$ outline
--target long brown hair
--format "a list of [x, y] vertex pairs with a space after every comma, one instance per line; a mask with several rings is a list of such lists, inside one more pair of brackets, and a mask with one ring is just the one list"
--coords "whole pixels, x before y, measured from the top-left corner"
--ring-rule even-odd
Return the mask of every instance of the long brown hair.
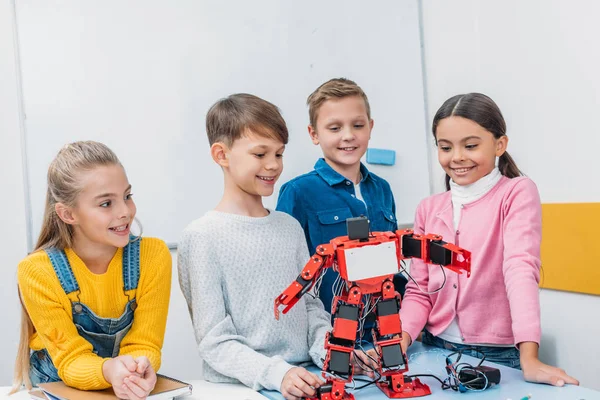
[[[44, 215], [41, 230], [34, 251], [50, 248], [56, 248], [63, 249], [72, 247], [73, 241], [73, 228], [60, 219], [55, 210], [56, 203], [61, 203], [71, 207], [75, 206], [77, 198], [82, 189], [80, 182], [80, 173], [99, 166], [114, 165], [120, 165], [118, 158], [107, 146], [101, 143], [90, 141], [81, 141], [65, 145], [50, 164], [47, 177], [47, 189]], [[29, 343], [35, 329], [18, 292], [21, 305], [21, 324], [20, 341], [16, 358], [12, 394], [19, 390], [24, 384], [29, 390], [32, 386], [29, 377], [30, 364], [29, 359], [30, 352]]]
[[[498, 106], [492, 99], [485, 95], [480, 93], [469, 93], [454, 96], [444, 102], [440, 108], [436, 113], [433, 120], [432, 131], [437, 144], [436, 130], [440, 121], [451, 116], [456, 116], [468, 119], [476, 123], [488, 131], [497, 139], [506, 135], [506, 123], [502, 114]], [[510, 155], [506, 151], [499, 157], [498, 166], [501, 174], [509, 178], [513, 178], [523, 175]], [[446, 189], [450, 191], [450, 177], [446, 174], [445, 181]]]

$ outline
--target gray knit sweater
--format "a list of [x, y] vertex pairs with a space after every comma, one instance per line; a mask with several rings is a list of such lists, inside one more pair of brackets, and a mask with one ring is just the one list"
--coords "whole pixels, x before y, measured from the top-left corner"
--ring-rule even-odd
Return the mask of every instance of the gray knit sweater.
[[326, 353], [323, 347], [325, 334], [331, 329], [329, 314], [325, 311], [321, 302], [307, 294], [286, 314], [276, 321], [274, 317], [274, 299], [294, 281], [308, 260], [309, 255], [303, 230], [297, 221], [286, 213], [271, 211], [267, 217], [255, 218], [214, 211], [210, 211], [187, 227], [178, 246], [178, 264], [180, 285], [188, 305], [203, 366], [204, 379], [214, 382], [240, 382], [256, 390], [266, 389], [279, 390], [284, 376], [293, 365], [311, 360], [320, 366]]

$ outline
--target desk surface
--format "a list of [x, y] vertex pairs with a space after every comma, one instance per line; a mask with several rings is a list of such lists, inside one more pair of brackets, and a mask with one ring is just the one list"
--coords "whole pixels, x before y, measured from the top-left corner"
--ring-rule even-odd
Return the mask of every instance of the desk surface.
[[[564, 387], [554, 387], [546, 385], [528, 383], [523, 380], [522, 371], [490, 363], [484, 362], [484, 365], [493, 365], [501, 370], [501, 383], [490, 389], [480, 392], [473, 392], [461, 393], [450, 390], [442, 390], [439, 382], [432, 377], [421, 377], [420, 380], [431, 388], [432, 395], [422, 399], [484, 400], [504, 400], [508, 399], [519, 400], [528, 395], [532, 395], [531, 400], [600, 400], [600, 392], [577, 386], [568, 385]], [[449, 351], [426, 346], [416, 341], [409, 349], [408, 353], [409, 359], [409, 375], [420, 374], [435, 374], [443, 380], [447, 375], [444, 368], [445, 364], [445, 354], [452, 353]], [[384, 400], [389, 399], [376, 386], [371, 385], [363, 389], [352, 392], [357, 400]], [[260, 391], [268, 398], [274, 400], [284, 400], [279, 393], [271, 391]], [[475, 364], [479, 363], [477, 359], [464, 355], [460, 360]], [[357, 387], [365, 383], [357, 382]]]
[[[420, 378], [422, 382], [428, 384], [432, 391], [432, 395], [425, 398], [432, 399], [439, 399], [468, 400], [467, 397], [479, 400], [519, 400], [528, 395], [532, 395], [531, 400], [600, 400], [600, 392], [581, 387], [569, 385], [561, 388], [544, 385], [527, 383], [523, 380], [521, 371], [496, 365], [501, 371], [501, 381], [499, 385], [482, 392], [457, 393], [451, 390], [442, 390], [439, 383], [435, 379], [427, 377]], [[198, 380], [189, 382], [193, 385], [193, 395], [181, 399], [184, 400], [235, 399], [244, 400], [265, 400], [262, 395], [240, 384], [216, 384]], [[443, 354], [450, 354], [450, 351], [424, 346], [419, 342], [415, 342], [408, 351], [410, 374], [434, 374], [444, 379], [446, 374], [444, 368], [445, 363]], [[388, 398], [376, 387], [372, 385], [354, 392], [356, 400], [384, 400]], [[0, 387], [0, 399], [19, 400], [29, 400], [27, 392], [23, 391], [11, 396], [6, 396], [10, 389], [6, 387]], [[278, 392], [268, 391], [260, 392], [269, 399], [284, 400]], [[464, 355], [461, 361], [469, 362], [476, 364], [478, 360]]]
[[[193, 394], [190, 396], [181, 397], [181, 400], [207, 400], [224, 399], [247, 400], [265, 400], [266, 398], [255, 391], [241, 384], [217, 384], [198, 380], [188, 382], [193, 385]], [[11, 389], [7, 387], [0, 387], [0, 399], [15, 400], [30, 400], [27, 391], [22, 391], [11, 396], [6, 395]]]

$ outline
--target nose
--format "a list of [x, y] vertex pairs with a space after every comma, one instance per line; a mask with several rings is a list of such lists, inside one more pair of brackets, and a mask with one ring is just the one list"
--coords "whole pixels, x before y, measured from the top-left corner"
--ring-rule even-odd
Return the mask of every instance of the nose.
[[355, 135], [352, 128], [343, 128], [342, 133], [342, 140], [345, 141], [352, 141], [355, 137]]
[[280, 158], [274, 157], [270, 157], [266, 162], [264, 166], [265, 169], [271, 171], [278, 170], [282, 164], [282, 159]]
[[452, 161], [456, 163], [458, 163], [465, 160], [464, 154], [461, 148], [457, 147], [456, 147], [453, 152], [452, 157]]
[[120, 203], [120, 207], [118, 209], [118, 219], [128, 219], [131, 215], [131, 211], [129, 207], [125, 201], [121, 201]]

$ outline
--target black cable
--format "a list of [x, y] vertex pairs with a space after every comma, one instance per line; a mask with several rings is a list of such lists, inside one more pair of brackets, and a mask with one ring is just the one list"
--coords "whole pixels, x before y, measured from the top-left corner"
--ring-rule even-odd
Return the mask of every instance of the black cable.
[[434, 378], [440, 382], [443, 386], [445, 384], [443, 380], [442, 382], [442, 379], [432, 374], [417, 374], [413, 375], [407, 375], [405, 376], [410, 378], [423, 377], [430, 377]]
[[403, 269], [404, 270], [400, 272], [403, 272], [414, 282], [417, 287], [422, 293], [427, 294], [429, 295], [434, 294], [442, 290], [445, 285], [447, 279], [446, 276], [445, 271], [442, 265], [439, 265], [440, 268], [442, 272], [444, 278], [442, 283], [439, 288], [435, 290], [430, 292], [424, 291], [421, 287], [412, 276], [405, 268], [403, 264], [402, 270]]
[[361, 386], [357, 387], [354, 388], [353, 391], [359, 390], [369, 386], [378, 382], [380, 378], [379, 378], [365, 384]]
[[[363, 370], [369, 370], [372, 372], [377, 373], [379, 372], [369, 365], [365, 364], [363, 360], [357, 355], [356, 350], [353, 351], [353, 352], [355, 360], [359, 362], [360, 363]], [[367, 353], [363, 351], [364, 354], [366, 355], [374, 361]], [[367, 369], [364, 368], [366, 367]]]
[[[373, 379], [372, 381], [368, 380], [353, 378], [354, 381], [369, 382], [359, 387], [354, 387], [353, 390], [358, 390], [373, 384], [377, 382], [381, 379], [381, 376], [378, 371], [374, 369], [370, 366], [366, 365], [361, 358], [356, 355], [356, 350], [353, 351], [356, 360], [363, 366], [363, 370], [365, 366], [366, 367], [374, 373], [378, 375], [377, 378]], [[371, 358], [363, 349], [363, 353], [373, 360], [372, 356]]]
[[[479, 381], [480, 377], [479, 376], [469, 381], [464, 382], [459, 379], [461, 371], [470, 370], [476, 375], [483, 374], [475, 369], [481, 365], [486, 357], [485, 353], [476, 347], [466, 347], [446, 355], [446, 369], [448, 373], [447, 385], [454, 390], [458, 390], [458, 386], [460, 385], [468, 390], [474, 390], [478, 391], [482, 389], [472, 387], [471, 383]], [[465, 362], [459, 362], [462, 356], [464, 351], [473, 351], [482, 355], [482, 356], [479, 362], [475, 367], [469, 363]], [[454, 362], [450, 359], [457, 354], [458, 356]], [[445, 389], [444, 384], [442, 384], [442, 388]], [[484, 374], [484, 378], [487, 379]]]
[[[370, 359], [375, 363], [377, 364], [379, 362], [376, 360], [365, 351], [362, 346], [362, 343], [359, 344], [359, 349]], [[379, 356], [379, 354], [374, 346], [375, 353], [376, 352]]]

